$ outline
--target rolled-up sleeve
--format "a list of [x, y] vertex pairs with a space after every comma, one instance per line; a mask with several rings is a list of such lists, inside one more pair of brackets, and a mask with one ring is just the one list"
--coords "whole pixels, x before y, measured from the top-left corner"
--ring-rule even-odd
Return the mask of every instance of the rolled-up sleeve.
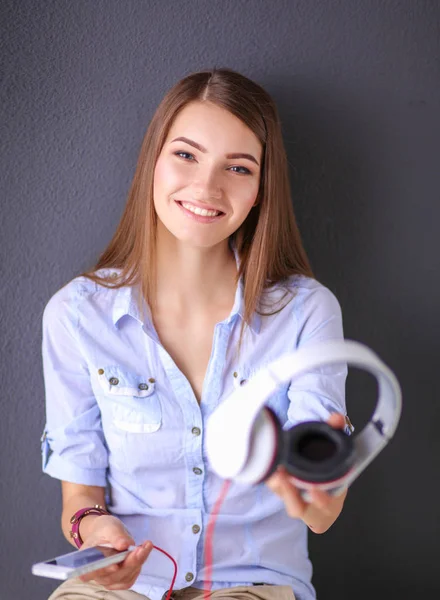
[[[345, 397], [345, 387], [348, 370], [346, 363], [338, 363], [311, 370], [292, 381], [288, 391], [290, 402], [288, 413], [288, 427], [302, 422], [312, 420], [326, 421], [332, 412], [342, 413], [346, 418], [345, 433], [350, 434], [355, 430], [347, 417]], [[297, 349], [328, 340], [344, 340], [341, 306], [335, 296], [327, 287], [320, 286], [302, 298], [295, 316], [297, 323]]]
[[80, 298], [75, 293], [72, 283], [57, 292], [48, 302], [43, 313], [42, 332], [42, 352], [46, 410], [46, 424], [41, 441], [42, 445], [43, 471], [53, 477], [75, 483], [105, 487], [108, 456], [101, 424], [100, 411], [91, 386], [89, 370], [78, 340], [78, 313], [77, 308]]

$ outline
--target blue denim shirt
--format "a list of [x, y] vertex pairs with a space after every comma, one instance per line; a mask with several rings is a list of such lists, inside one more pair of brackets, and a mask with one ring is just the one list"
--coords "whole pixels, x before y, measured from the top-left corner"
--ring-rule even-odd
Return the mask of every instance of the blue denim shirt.
[[[323, 340], [343, 338], [341, 311], [336, 297], [317, 280], [297, 275], [287, 282], [293, 298], [280, 312], [270, 316], [255, 315], [245, 334], [239, 357], [236, 352], [244, 310], [242, 281], [237, 286], [234, 305], [229, 316], [214, 327], [213, 346], [199, 405], [189, 383], [160, 342], [150, 318], [143, 321], [136, 303], [137, 287], [108, 289], [80, 276], [54, 294], [44, 309], [42, 344], [47, 420], [42, 442], [43, 471], [55, 478], [81, 484], [107, 487], [108, 509], [122, 520], [138, 544], [147, 539], [171, 554], [179, 564], [175, 589], [204, 585], [203, 542], [209, 516], [223, 483], [210, 469], [205, 453], [204, 426], [211, 412], [244, 380], [283, 353]], [[311, 580], [312, 570], [307, 548], [308, 529], [302, 521], [288, 517], [282, 501], [263, 484], [252, 486], [233, 483], [218, 516], [214, 536], [213, 589], [261, 582], [291, 586], [298, 600], [313, 600], [316, 596]], [[268, 402], [286, 428], [309, 419], [325, 420], [332, 411], [345, 413], [345, 383], [348, 367], [344, 364], [314, 370], [278, 389]], [[173, 573], [172, 562], [154, 549], [132, 589], [156, 600], [169, 588]], [[285, 293], [277, 287], [269, 295], [275, 303]]]

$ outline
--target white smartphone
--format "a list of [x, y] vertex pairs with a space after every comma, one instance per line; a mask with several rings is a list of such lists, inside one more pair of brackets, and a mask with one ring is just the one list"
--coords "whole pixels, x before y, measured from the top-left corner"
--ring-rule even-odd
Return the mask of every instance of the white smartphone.
[[86, 573], [123, 561], [130, 551], [136, 549], [136, 546], [130, 546], [126, 551], [120, 551], [105, 545], [104, 545], [71, 552], [43, 562], [37, 563], [32, 566], [32, 572], [34, 575], [63, 580], [79, 576]]

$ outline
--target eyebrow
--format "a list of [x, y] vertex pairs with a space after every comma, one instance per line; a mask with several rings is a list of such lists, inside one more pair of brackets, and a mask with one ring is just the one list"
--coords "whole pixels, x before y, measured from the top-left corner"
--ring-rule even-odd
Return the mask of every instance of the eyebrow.
[[[207, 153], [207, 149], [198, 143], [188, 138], [184, 137], [178, 137], [173, 140], [170, 143], [181, 141], [186, 143], [194, 147], [203, 153]], [[259, 167], [259, 163], [253, 155], [246, 153], [230, 153], [226, 155], [226, 158], [231, 159], [235, 159], [244, 158], [249, 160], [253, 162]]]

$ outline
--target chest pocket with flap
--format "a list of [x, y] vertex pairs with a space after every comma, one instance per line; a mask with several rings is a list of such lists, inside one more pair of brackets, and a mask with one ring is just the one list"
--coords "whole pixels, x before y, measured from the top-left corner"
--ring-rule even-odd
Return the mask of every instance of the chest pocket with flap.
[[133, 433], [149, 433], [157, 431], [161, 427], [162, 414], [160, 402], [156, 390], [155, 379], [147, 375], [140, 375], [122, 368], [116, 365], [112, 365], [98, 369], [98, 380], [105, 400], [111, 408], [113, 423], [117, 428]]

